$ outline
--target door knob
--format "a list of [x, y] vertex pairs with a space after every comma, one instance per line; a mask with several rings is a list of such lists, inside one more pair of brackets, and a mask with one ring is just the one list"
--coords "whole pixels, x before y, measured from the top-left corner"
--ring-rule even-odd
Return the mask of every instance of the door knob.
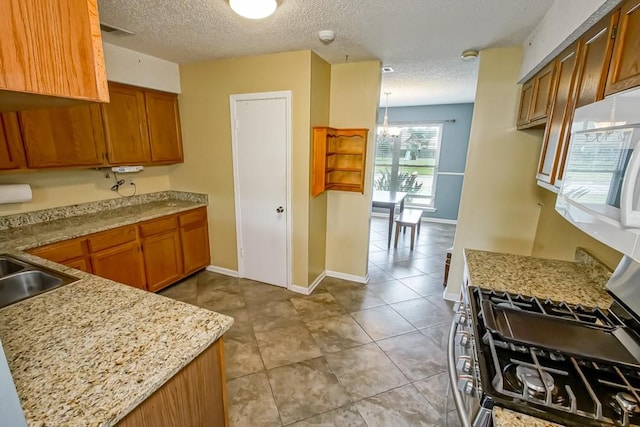
[[284, 212], [284, 208], [281, 206], [277, 208], [276, 211], [278, 213], [282, 213]]

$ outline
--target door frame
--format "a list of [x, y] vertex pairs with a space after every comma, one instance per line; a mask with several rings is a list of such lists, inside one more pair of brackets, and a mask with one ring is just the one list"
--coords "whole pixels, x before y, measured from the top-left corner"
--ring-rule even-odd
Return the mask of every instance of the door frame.
[[292, 111], [291, 105], [292, 95], [292, 91], [282, 91], [236, 94], [230, 95], [230, 118], [232, 142], [233, 169], [234, 183], [234, 195], [236, 230], [236, 237], [238, 268], [238, 275], [240, 278], [244, 277], [244, 268], [241, 247], [242, 237], [240, 199], [237, 136], [235, 123], [236, 119], [236, 102], [241, 101], [266, 100], [273, 99], [284, 99], [286, 103], [286, 150], [286, 237], [286, 279], [285, 288], [290, 289], [292, 285], [292, 259], [291, 255], [292, 241], [292, 204], [291, 190], [292, 186], [291, 169], [291, 159]]

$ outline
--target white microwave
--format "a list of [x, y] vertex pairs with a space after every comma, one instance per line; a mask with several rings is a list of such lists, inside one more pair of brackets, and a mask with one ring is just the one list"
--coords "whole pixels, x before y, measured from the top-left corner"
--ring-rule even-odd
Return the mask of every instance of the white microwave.
[[635, 259], [640, 260], [640, 89], [634, 89], [576, 109], [571, 128], [571, 137], [566, 160], [563, 182], [556, 203], [556, 210], [565, 218], [586, 233], [607, 245]]

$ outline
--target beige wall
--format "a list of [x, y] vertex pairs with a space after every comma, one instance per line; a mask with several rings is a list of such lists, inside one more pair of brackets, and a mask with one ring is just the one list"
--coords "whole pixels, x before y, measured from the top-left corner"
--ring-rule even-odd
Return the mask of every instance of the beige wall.
[[541, 143], [540, 132], [523, 132], [515, 130], [516, 114], [520, 91], [517, 84], [522, 52], [520, 48], [484, 49], [480, 55], [479, 73], [466, 167], [447, 294], [453, 298], [459, 293], [463, 270], [462, 248], [471, 248], [530, 255], [534, 241], [540, 211], [535, 174]]
[[[0, 216], [89, 202], [117, 198], [121, 197], [110, 189], [114, 182], [113, 173], [107, 179], [104, 172], [91, 169], [77, 169], [60, 171], [39, 171], [0, 175], [0, 184], [31, 184], [34, 199], [27, 203], [0, 205]], [[121, 194], [128, 195], [133, 193], [129, 183], [132, 179], [136, 184], [137, 194], [141, 194], [169, 190], [168, 166], [157, 166], [155, 167], [148, 167], [140, 173], [129, 175], [119, 175], [119, 178], [126, 178], [127, 183], [121, 190]]]
[[[326, 255], [327, 192], [325, 192], [315, 197], [309, 197], [309, 239], [308, 244], [309, 252], [308, 275], [308, 284], [312, 283], [325, 271]], [[311, 88], [310, 111], [310, 126], [327, 126], [329, 122], [331, 65], [312, 52], [311, 57]], [[312, 153], [312, 131], [310, 128], [310, 149]], [[312, 155], [308, 160], [311, 173], [312, 163]]]
[[327, 197], [327, 247], [326, 266], [327, 270], [360, 277], [365, 277], [367, 273], [369, 229], [369, 222], [371, 206], [372, 178], [375, 127], [381, 79], [380, 72], [380, 61], [366, 61], [333, 65], [331, 71], [331, 95], [330, 126], [338, 128], [370, 128], [368, 142], [366, 163], [365, 194], [336, 191], [330, 191]]
[[561, 259], [570, 261], [574, 260], [575, 248], [579, 246], [587, 249], [611, 268], [615, 268], [622, 255], [617, 251], [595, 240], [572, 225], [555, 211], [556, 194], [539, 187], [538, 192], [543, 206], [534, 241], [532, 255], [545, 258]]
[[170, 183], [172, 189], [203, 192], [209, 195], [209, 219], [212, 265], [237, 271], [237, 255], [229, 96], [233, 94], [292, 90], [292, 210], [291, 215], [293, 236], [292, 249], [292, 279], [294, 284], [306, 287], [308, 283], [308, 240], [310, 120], [311, 51], [299, 51], [268, 55], [221, 60], [184, 65], [180, 66], [182, 93], [179, 98], [183, 133], [185, 163], [171, 168]]

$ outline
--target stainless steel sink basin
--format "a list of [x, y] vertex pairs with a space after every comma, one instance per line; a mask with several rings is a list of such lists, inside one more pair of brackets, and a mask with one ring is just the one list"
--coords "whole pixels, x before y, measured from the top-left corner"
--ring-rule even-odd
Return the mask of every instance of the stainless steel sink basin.
[[11, 258], [4, 256], [0, 256], [0, 278], [23, 270], [28, 266], [21, 262]]
[[34, 296], [78, 280], [77, 278], [28, 262], [4, 255], [0, 255], [0, 308]]

